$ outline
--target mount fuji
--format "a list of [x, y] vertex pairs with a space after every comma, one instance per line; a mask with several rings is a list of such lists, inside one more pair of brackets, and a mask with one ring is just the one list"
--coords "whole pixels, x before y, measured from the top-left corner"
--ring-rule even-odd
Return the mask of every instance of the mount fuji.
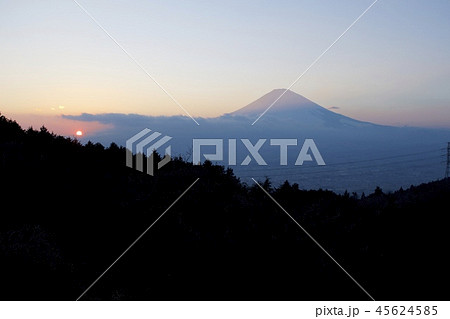
[[241, 117], [262, 121], [266, 118], [265, 122], [282, 121], [294, 122], [300, 124], [304, 127], [316, 128], [323, 127], [333, 127], [337, 128], [350, 127], [363, 127], [374, 126], [374, 124], [360, 121], [335, 113], [296, 93], [290, 90], [282, 89], [275, 89], [260, 98], [244, 107], [224, 116]]

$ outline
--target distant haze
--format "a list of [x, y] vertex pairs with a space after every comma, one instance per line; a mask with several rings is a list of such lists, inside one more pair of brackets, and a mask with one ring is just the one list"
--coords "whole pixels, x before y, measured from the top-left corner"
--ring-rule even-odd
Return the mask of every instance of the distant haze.
[[[188, 160], [192, 160], [192, 139], [197, 138], [224, 139], [224, 160], [215, 163], [227, 166], [228, 150], [228, 139], [235, 139], [237, 144], [237, 165], [230, 166], [243, 181], [251, 183], [251, 178], [271, 178], [276, 185], [286, 180], [299, 183], [302, 188], [323, 188], [341, 192], [346, 191], [369, 192], [380, 186], [386, 190], [394, 190], [398, 188], [442, 178], [445, 171], [444, 154], [447, 141], [450, 141], [450, 130], [384, 126], [358, 120], [333, 112], [294, 92], [288, 90], [271, 109], [252, 126], [253, 121], [276, 100], [284, 90], [276, 88], [244, 107], [234, 112], [213, 118], [197, 118], [199, 127], [187, 116], [156, 117], [133, 114], [108, 113], [102, 114], [84, 114], [76, 116], [65, 116], [64, 119], [84, 123], [97, 123], [108, 127], [82, 139], [85, 143], [88, 139], [107, 145], [112, 142], [124, 145], [126, 140], [146, 127], [174, 138], [170, 141], [173, 156], [180, 155]], [[293, 166], [305, 138], [314, 139], [327, 165], [318, 167], [314, 161], [301, 166]], [[269, 165], [257, 166], [254, 159], [249, 165], [241, 165], [248, 152], [240, 139], [247, 139], [254, 145], [259, 139], [266, 139], [259, 152]], [[282, 138], [297, 139], [299, 145], [289, 147], [286, 166], [280, 165], [280, 149], [270, 145], [269, 139], [278, 139]], [[207, 147], [202, 151], [206, 154], [215, 152], [215, 148]]]

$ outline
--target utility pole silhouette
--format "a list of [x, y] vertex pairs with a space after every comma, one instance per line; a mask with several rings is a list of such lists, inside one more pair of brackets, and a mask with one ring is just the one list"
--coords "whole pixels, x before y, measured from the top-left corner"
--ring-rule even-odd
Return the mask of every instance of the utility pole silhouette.
[[450, 142], [448, 142], [447, 151], [447, 158], [446, 169], [445, 178], [449, 178], [450, 176]]

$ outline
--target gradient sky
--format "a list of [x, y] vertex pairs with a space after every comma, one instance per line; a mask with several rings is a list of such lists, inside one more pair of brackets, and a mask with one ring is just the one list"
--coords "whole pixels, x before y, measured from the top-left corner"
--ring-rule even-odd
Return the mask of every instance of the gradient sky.
[[[373, 0], [243, 1], [135, 1], [78, 0], [82, 5], [194, 116], [210, 117], [233, 111], [249, 103], [275, 88], [286, 88], [371, 4]], [[151, 115], [167, 115], [184, 114], [91, 19], [72, 0], [0, 1], [0, 112], [27, 123], [50, 122], [55, 123], [56, 115], [67, 114], [118, 112]], [[450, 0], [381, 0], [291, 89], [325, 107], [337, 107], [334, 111], [359, 119], [383, 124], [450, 127]]]

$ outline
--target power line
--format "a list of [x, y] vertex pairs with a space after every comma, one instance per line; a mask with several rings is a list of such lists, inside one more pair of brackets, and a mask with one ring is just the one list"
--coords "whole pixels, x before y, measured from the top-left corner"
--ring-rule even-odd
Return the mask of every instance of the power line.
[[[297, 176], [301, 175], [301, 176], [313, 174], [327, 173], [327, 174], [331, 173], [348, 172], [349, 168], [340, 168], [332, 171], [326, 170], [327, 166], [322, 166], [323, 170], [319, 171], [313, 171], [293, 172], [274, 174], [269, 173], [260, 175], [251, 174], [251, 173], [247, 175], [237, 174], [238, 177], [263, 177], [268, 176], [266, 177], [287, 176], [285, 175], [293, 176]], [[378, 164], [383, 166], [390, 165], [411, 163], [433, 159], [436, 159], [440, 157], [433, 156], [431, 157], [427, 157], [418, 159], [414, 159], [405, 161], [398, 161]], [[353, 174], [347, 174], [344, 176], [351, 176], [356, 174], [358, 169], [359, 170], [371, 168], [376, 168], [380, 173], [380, 167], [371, 165], [369, 166], [363, 166], [351, 168]], [[422, 164], [415, 166], [415, 168], [424, 167], [430, 166], [428, 164]], [[386, 172], [394, 168], [384, 167]], [[298, 167], [298, 170], [302, 170], [302, 168]]]
[[[445, 148], [436, 149], [432, 150], [413, 153], [397, 155], [393, 156], [383, 157], [378, 158], [361, 160], [340, 162], [328, 164], [325, 166], [316, 166], [308, 167], [308, 169], [312, 168], [314, 169], [318, 169], [326, 167], [331, 167], [335, 166], [355, 164], [362, 163], [385, 160], [400, 158], [419, 155], [432, 153], [440, 151], [445, 150]], [[246, 169], [246, 172], [261, 171], [278, 171], [282, 170], [283, 171], [295, 169], [298, 169], [298, 166], [294, 167], [271, 168], [259, 167], [252, 169]]]
[[[425, 152], [388, 157], [370, 160], [366, 160], [345, 162], [329, 164], [324, 166], [313, 166], [305, 167], [301, 166], [278, 168], [265, 168], [263, 167], [256, 169], [247, 170], [242, 173], [247, 174], [254, 174], [249, 176], [255, 176], [254, 171], [256, 174], [261, 173], [269, 173], [273, 176], [280, 176], [288, 174], [290, 175], [298, 173], [297, 171], [302, 170], [301, 174], [314, 174], [326, 172], [331, 172], [326, 168], [340, 166], [335, 172], [350, 169], [345, 167], [345, 165], [373, 162], [381, 160], [387, 160], [400, 158], [409, 156], [435, 152], [438, 150], [434, 150], [436, 151]], [[378, 166], [383, 165], [388, 165], [400, 163], [407, 163], [416, 161], [420, 161], [439, 158], [441, 158], [445, 155], [441, 154], [440, 155], [436, 155], [408, 160], [397, 161], [374, 164]], [[365, 168], [370, 168], [375, 166], [373, 164], [369, 166], [358, 166], [350, 168], [353, 170]], [[270, 173], [273, 171], [284, 171], [284, 173], [276, 174]], [[243, 174], [239, 174], [239, 170], [235, 170], [237, 175], [245, 177]], [[291, 171], [296, 170], [296, 172]]]
[[446, 167], [445, 178], [449, 178], [450, 170], [450, 142], [448, 142], [447, 147], [447, 154]]

